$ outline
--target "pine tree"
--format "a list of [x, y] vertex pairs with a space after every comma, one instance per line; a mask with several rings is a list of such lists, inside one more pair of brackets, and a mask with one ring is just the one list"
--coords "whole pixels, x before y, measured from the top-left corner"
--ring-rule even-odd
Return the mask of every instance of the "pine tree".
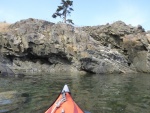
[[52, 16], [54, 18], [58, 17], [58, 16], [63, 18], [63, 22], [65, 23], [69, 22], [68, 23], [74, 24], [72, 20], [71, 19], [67, 19], [67, 16], [70, 15], [71, 11], [74, 11], [72, 7], [73, 5], [73, 1], [67, 0], [60, 0], [62, 1], [61, 4], [63, 5], [59, 6], [58, 7], [56, 11]]

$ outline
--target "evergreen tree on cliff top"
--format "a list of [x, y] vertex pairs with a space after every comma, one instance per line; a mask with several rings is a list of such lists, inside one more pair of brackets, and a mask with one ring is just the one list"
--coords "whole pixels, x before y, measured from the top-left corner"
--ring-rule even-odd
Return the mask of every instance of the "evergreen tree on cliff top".
[[54, 18], [56, 18], [58, 16], [63, 18], [63, 22], [65, 23], [69, 22], [68, 23], [74, 24], [72, 20], [71, 19], [67, 19], [67, 16], [70, 15], [71, 11], [74, 11], [72, 7], [73, 3], [73, 1], [67, 0], [61, 0], [61, 4], [63, 5], [59, 6], [58, 7], [56, 11], [52, 16]]

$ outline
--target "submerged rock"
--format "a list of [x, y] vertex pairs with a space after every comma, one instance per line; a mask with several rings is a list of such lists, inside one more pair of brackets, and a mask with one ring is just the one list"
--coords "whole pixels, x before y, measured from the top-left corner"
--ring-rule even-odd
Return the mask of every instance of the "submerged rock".
[[14, 111], [19, 108], [24, 104], [25, 101], [26, 103], [26, 100], [28, 96], [27, 96], [16, 91], [8, 91], [6, 92], [0, 92], [0, 113], [6, 113]]

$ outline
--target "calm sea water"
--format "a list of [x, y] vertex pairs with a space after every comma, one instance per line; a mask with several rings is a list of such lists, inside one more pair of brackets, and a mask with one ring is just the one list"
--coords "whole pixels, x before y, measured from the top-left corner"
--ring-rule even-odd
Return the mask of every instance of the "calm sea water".
[[27, 75], [23, 78], [0, 78], [0, 92], [16, 90], [20, 92], [25, 92], [29, 94], [28, 101], [21, 106], [23, 107], [21, 107], [12, 113], [43, 113], [48, 109], [51, 104], [56, 98], [60, 92], [64, 84], [68, 84], [72, 94], [72, 96], [78, 105], [84, 110], [89, 111], [92, 113], [150, 113], [150, 75], [146, 74], [140, 74], [118, 75], [88, 75], [84, 76], [74, 75], [50, 75], [46, 74], [40, 75], [29, 75], [31, 74]]

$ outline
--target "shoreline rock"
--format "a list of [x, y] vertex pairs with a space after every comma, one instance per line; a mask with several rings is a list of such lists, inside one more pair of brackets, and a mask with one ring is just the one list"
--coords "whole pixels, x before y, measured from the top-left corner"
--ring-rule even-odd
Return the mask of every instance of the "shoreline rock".
[[[115, 73], [133, 73], [142, 72], [149, 73], [150, 71], [149, 52], [150, 48], [149, 33], [144, 30], [140, 25], [136, 27], [131, 26], [119, 21], [112, 24], [108, 24], [100, 26], [95, 26], [75, 27], [67, 24], [61, 23], [55, 24], [47, 21], [35, 19], [29, 18], [31, 19], [22, 20], [13, 24], [8, 27], [8, 31], [4, 33], [0, 31], [0, 40], [2, 40], [0, 43], [0, 54], [1, 58], [5, 63], [0, 60], [0, 70], [1, 74], [4, 72], [9, 74], [8, 69], [12, 70], [11, 76], [19, 72], [25, 73], [30, 71], [34, 73], [42, 72], [55, 73], [59, 72], [76, 73], [80, 73], [86, 72], [84, 74], [89, 72], [92, 73], [108, 73], [106, 74]], [[5, 68], [1, 67], [5, 64]]]

